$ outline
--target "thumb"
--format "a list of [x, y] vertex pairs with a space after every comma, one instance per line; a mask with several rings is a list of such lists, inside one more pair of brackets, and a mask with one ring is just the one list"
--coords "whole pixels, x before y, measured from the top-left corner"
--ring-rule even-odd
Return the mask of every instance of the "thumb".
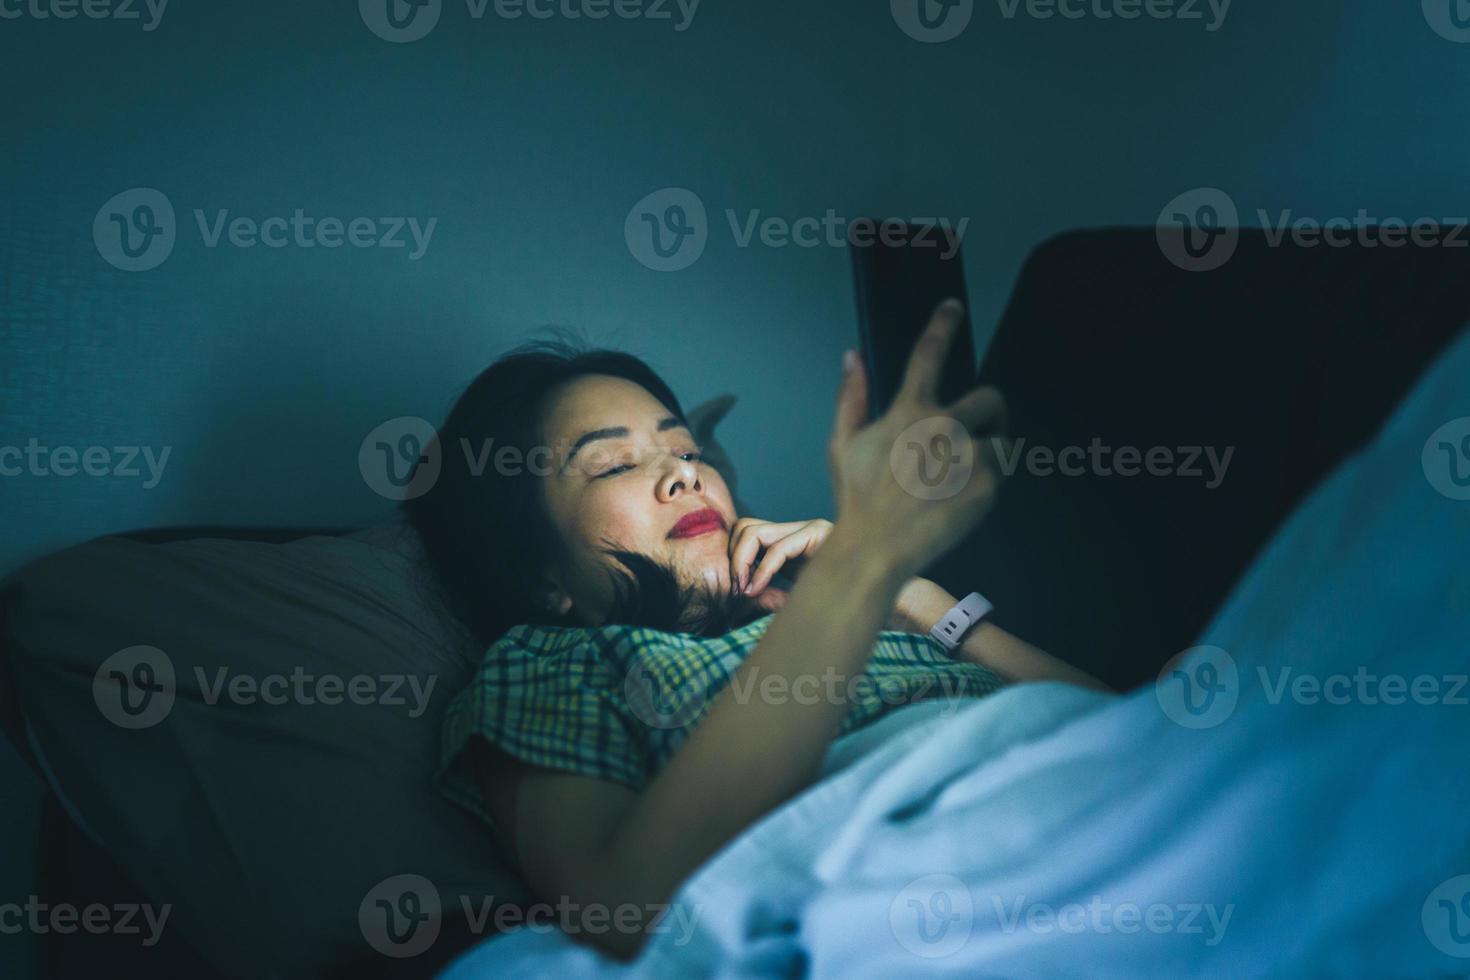
[[866, 422], [868, 397], [866, 374], [856, 352], [849, 348], [844, 354], [844, 375], [839, 389], [832, 438], [833, 445], [842, 444]]

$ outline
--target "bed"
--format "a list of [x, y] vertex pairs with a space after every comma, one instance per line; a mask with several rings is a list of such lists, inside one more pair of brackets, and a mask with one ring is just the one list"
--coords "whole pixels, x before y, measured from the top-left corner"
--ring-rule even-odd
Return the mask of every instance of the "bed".
[[[1235, 259], [1212, 274], [1190, 274], [1164, 261], [1152, 228], [1072, 232], [1041, 245], [1026, 264], [984, 362], [983, 376], [1008, 392], [1014, 427], [1037, 444], [1236, 447], [1228, 475], [1215, 487], [1196, 480], [1060, 479], [1016, 472], [985, 524], [928, 573], [958, 595], [979, 587], [996, 601], [1001, 624], [1133, 694], [1105, 703], [1038, 685], [941, 721], [1020, 768], [989, 770], [972, 757], [925, 757], [933, 733], [916, 726], [884, 748], [897, 781], [872, 780], [855, 764], [819, 788], [871, 820], [812, 828], [847, 841], [845, 851], [791, 852], [792, 866], [846, 885], [865, 872], [892, 891], [891, 869], [863, 863], [889, 846], [926, 859], [905, 881], [991, 871], [915, 847], [878, 801], [943, 797], [947, 786], [983, 809], [1008, 785], [1022, 802], [1046, 773], [1068, 771], [1080, 733], [1106, 747], [1113, 770], [1148, 775], [1190, 738], [1221, 740], [1222, 759], [1249, 746], [1161, 722], [1153, 693], [1161, 672], [1179, 653], [1204, 644], [1239, 650], [1238, 669], [1273, 663], [1282, 638], [1252, 634], [1286, 615], [1250, 590], [1275, 563], [1263, 550], [1323, 479], [1373, 441], [1391, 412], [1470, 318], [1470, 260], [1453, 250], [1274, 249], [1262, 234], [1242, 233]], [[472, 659], [413, 578], [413, 560], [384, 531], [189, 528], [113, 537], [46, 559], [6, 580], [0, 648], [0, 728], [51, 786], [40, 852], [42, 894], [127, 897], [176, 905], [168, 941], [146, 951], [108, 937], [43, 941], [42, 958], [58, 974], [239, 976], [432, 975], [464, 952], [460, 974], [512, 964], [605, 972], [609, 965], [549, 934], [489, 938], [457, 899], [521, 908], [530, 898], [474, 822], [431, 794], [435, 706], [419, 720], [394, 711], [321, 727], [311, 716], [277, 711], [266, 730], [202, 715], [193, 701], [147, 733], [125, 733], [98, 717], [90, 683], [102, 660], [130, 644], [159, 643], [192, 667], [242, 662], [372, 673], [429, 669], [449, 693]], [[775, 815], [690, 883], [728, 896], [733, 919], [704, 918], [678, 948], [651, 947], [650, 970], [748, 964], [749, 884], [783, 885], [782, 921], [798, 922], [805, 948], [777, 939], [769, 963], [818, 970], [812, 957], [862, 973], [851, 921], [893, 947], [895, 924], [882, 918], [842, 921], [852, 892], [804, 893], [745, 860], [776, 845], [794, 818]], [[414, 956], [383, 955], [369, 940], [370, 892], [402, 873], [428, 878], [445, 897], [434, 941]], [[1017, 928], [988, 945], [996, 973], [1046, 973], [1043, 947], [1087, 954], [1091, 974], [1121, 939]], [[1460, 838], [1416, 810], [1419, 850], [1403, 875], [1454, 852]], [[1036, 875], [1070, 872], [1100, 890], [1110, 880], [1096, 867], [1060, 860], [1080, 839], [1075, 828], [1050, 835], [1055, 848]], [[1334, 933], [1374, 910], [1354, 909], [1332, 877], [1315, 879], [1330, 910], [1311, 923]], [[1392, 737], [1372, 727], [1340, 734], [1345, 713], [1307, 712], [1296, 734], [1305, 739]], [[1048, 877], [1025, 889], [1055, 909], [1092, 899], [1087, 884]], [[1325, 603], [1351, 586], [1352, 562], [1299, 569]], [[1135, 823], [1095, 799], [1119, 862], [1136, 855]], [[897, 908], [952, 914], [960, 894], [924, 885]], [[1174, 964], [1182, 933], [1157, 939], [1137, 965]], [[1234, 894], [1222, 889], [1171, 900], [1224, 913]], [[1236, 903], [1224, 935], [1248, 934], [1261, 913]], [[1443, 718], [1414, 737], [1465, 741]], [[1383, 794], [1444, 787], [1381, 778]], [[1288, 651], [1301, 665], [1328, 651], [1304, 642]], [[1181, 840], [1192, 839], [1187, 804], [1175, 799]], [[1288, 763], [1296, 752], [1271, 744], [1257, 754]], [[1399, 644], [1381, 656], [1442, 655], [1433, 645], [1405, 653]], [[1313, 870], [1280, 854], [1281, 873]], [[1015, 725], [1013, 718], [1050, 719], [1044, 730]], [[243, 793], [218, 773], [248, 773]], [[1339, 965], [1322, 947], [1302, 961]], [[957, 955], [919, 959], [973, 965]], [[1383, 520], [1429, 519], [1405, 510]], [[242, 582], [258, 604], [240, 604]], [[1359, 541], [1357, 521], [1339, 537]], [[1325, 824], [1310, 839], [1335, 840]]]

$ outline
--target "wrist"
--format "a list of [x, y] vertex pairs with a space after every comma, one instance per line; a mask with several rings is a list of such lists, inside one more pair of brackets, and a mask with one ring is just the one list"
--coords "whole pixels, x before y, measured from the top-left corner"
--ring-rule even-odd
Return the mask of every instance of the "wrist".
[[838, 570], [857, 592], [876, 598], [885, 598], [888, 602], [893, 602], [909, 577], [881, 550], [873, 547], [868, 538], [855, 528], [843, 525], [840, 521], [835, 524], [821, 549], [812, 559], [813, 565], [824, 559], [825, 563]]
[[898, 595], [890, 628], [913, 633], [927, 633], [958, 601], [940, 585], [921, 577], [912, 577], [904, 584]]

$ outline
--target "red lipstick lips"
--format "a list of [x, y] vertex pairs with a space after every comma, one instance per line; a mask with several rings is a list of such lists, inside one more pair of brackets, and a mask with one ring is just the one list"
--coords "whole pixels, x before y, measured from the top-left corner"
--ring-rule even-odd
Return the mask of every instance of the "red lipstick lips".
[[668, 538], [688, 538], [725, 528], [725, 522], [720, 512], [712, 508], [705, 508], [685, 515], [679, 519], [668, 534]]

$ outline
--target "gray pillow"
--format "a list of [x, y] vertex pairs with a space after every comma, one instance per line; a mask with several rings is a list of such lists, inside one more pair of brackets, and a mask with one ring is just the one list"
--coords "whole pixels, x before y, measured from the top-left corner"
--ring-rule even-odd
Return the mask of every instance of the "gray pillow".
[[486, 829], [436, 793], [432, 787], [442, 709], [467, 681], [479, 651], [443, 611], [418, 562], [416, 541], [407, 529], [389, 526], [344, 538], [314, 537], [286, 544], [204, 539], [152, 545], [107, 538], [49, 556], [20, 571], [7, 628], [22, 708], [56, 787], [151, 903], [174, 905], [166, 927], [179, 930], [223, 973], [233, 976], [315, 976], [343, 962], [372, 956], [383, 938], [369, 893], [388, 879], [431, 884], [448, 914], [467, 902], [479, 913], [485, 900], [524, 902], [528, 891], [505, 867]]
[[[496, 921], [486, 904], [529, 902], [529, 891], [496, 854], [488, 830], [436, 793], [432, 784], [443, 707], [466, 685], [482, 651], [445, 609], [411, 529], [396, 521], [341, 537], [312, 537], [282, 545], [207, 538], [151, 545], [115, 538], [94, 541], [41, 559], [14, 576], [17, 600], [6, 614], [6, 633], [29, 735], [63, 804], [153, 902], [174, 905], [168, 920], [226, 976], [312, 976], [376, 952], [427, 952], [422, 941], [394, 944], [373, 906], [378, 898], [437, 897], [447, 916], [468, 906], [482, 925]], [[736, 400], [723, 394], [688, 411], [692, 431], [734, 494], [736, 472], [714, 431]], [[160, 684], [171, 672], [174, 688], [147, 696], [138, 685]]]

